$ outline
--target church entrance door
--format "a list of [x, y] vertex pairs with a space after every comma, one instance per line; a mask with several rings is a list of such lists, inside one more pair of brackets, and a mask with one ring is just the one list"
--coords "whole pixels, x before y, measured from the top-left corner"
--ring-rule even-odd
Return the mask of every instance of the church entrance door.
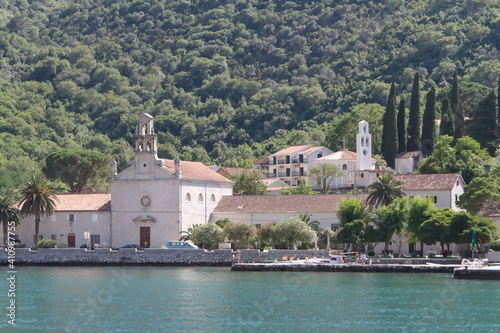
[[140, 227], [140, 246], [142, 246], [146, 248], [149, 248], [150, 246], [150, 227]]
[[68, 247], [75, 247], [76, 243], [76, 238], [74, 233], [68, 233], [67, 240]]

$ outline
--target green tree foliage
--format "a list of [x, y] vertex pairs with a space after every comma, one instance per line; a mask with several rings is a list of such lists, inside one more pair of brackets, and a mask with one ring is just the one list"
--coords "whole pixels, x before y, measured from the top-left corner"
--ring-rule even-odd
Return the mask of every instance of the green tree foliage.
[[93, 151], [78, 149], [63, 149], [48, 155], [45, 160], [46, 164], [43, 170], [46, 177], [53, 180], [58, 179], [68, 185], [71, 193], [79, 193], [85, 190], [89, 183], [98, 184], [104, 181], [110, 175], [109, 162], [109, 158], [101, 153]]
[[463, 125], [464, 121], [463, 116], [463, 109], [459, 108], [460, 99], [459, 94], [458, 74], [457, 70], [455, 70], [452, 81], [452, 85], [450, 95], [450, 103], [451, 113], [454, 119], [454, 126], [455, 130], [454, 137], [457, 138], [461, 137], [463, 133]]
[[20, 191], [21, 200], [20, 204], [21, 206], [20, 210], [23, 217], [34, 216], [35, 224], [34, 244], [39, 240], [39, 225], [42, 215], [45, 215], [49, 217], [54, 214], [57, 198], [50, 187], [48, 185], [46, 180], [39, 174], [32, 176], [30, 180], [24, 184]]
[[497, 131], [498, 123], [498, 115], [495, 92], [492, 90], [488, 95], [478, 106], [471, 119], [468, 123], [468, 134], [481, 144], [481, 148], [486, 148], [492, 157], [495, 154], [498, 142], [498, 135]]
[[15, 191], [7, 189], [2, 189], [0, 192], [0, 223], [2, 223], [3, 235], [3, 240], [2, 244], [6, 244], [8, 239], [8, 235], [9, 227], [15, 226], [19, 224], [21, 219], [21, 212], [17, 207], [18, 199], [19, 199], [18, 195]]
[[181, 241], [192, 240], [193, 238], [193, 234], [197, 234], [195, 230], [200, 227], [201, 227], [201, 224], [193, 224], [188, 227], [187, 230], [181, 232], [182, 236], [180, 238]]
[[500, 201], [500, 179], [495, 175], [490, 175], [487, 177], [477, 177], [471, 180], [470, 183], [465, 186], [464, 193], [460, 195], [457, 205], [461, 208], [466, 209], [468, 213], [477, 214], [481, 210], [487, 201]]
[[368, 223], [370, 219], [370, 215], [366, 209], [363, 201], [355, 197], [350, 197], [342, 200], [337, 211], [337, 216], [340, 223], [339, 225], [340, 229], [337, 235], [337, 239], [339, 243], [348, 244], [352, 244], [353, 249], [362, 248], [367, 241], [367, 229], [371, 227]]
[[317, 193], [313, 190], [313, 186], [304, 181], [300, 181], [298, 185], [294, 187], [289, 186], [289, 187], [282, 189], [280, 192], [281, 195], [286, 195], [305, 194], [313, 194]]
[[269, 245], [271, 242], [273, 238], [274, 232], [274, 228], [277, 224], [277, 222], [271, 222], [273, 223], [268, 223], [261, 226], [262, 227], [257, 230], [257, 236], [262, 245]]
[[449, 252], [449, 246], [451, 241], [450, 234], [450, 224], [451, 220], [456, 213], [452, 210], [448, 208], [434, 211], [432, 215], [421, 224], [418, 228], [419, 239], [426, 245], [431, 245], [435, 244], [439, 242], [441, 247], [441, 251], [444, 251], [444, 245], [447, 244], [447, 249]]
[[393, 173], [383, 173], [378, 177], [378, 181], [374, 182], [367, 187], [371, 191], [366, 201], [371, 209], [391, 204], [395, 199], [401, 198], [405, 195], [401, 187], [404, 183], [400, 181], [395, 179]]
[[455, 128], [453, 118], [451, 111], [451, 109], [449, 106], [449, 100], [448, 98], [444, 98], [441, 105], [441, 120], [440, 125], [439, 132], [441, 136], [445, 135], [450, 136], [454, 136], [455, 130]]
[[422, 150], [426, 156], [430, 155], [433, 152], [436, 133], [435, 128], [435, 108], [436, 90], [434, 86], [427, 94], [425, 108], [423, 116], [422, 129], [422, 142], [421, 144]]
[[450, 237], [450, 241], [459, 244], [470, 244], [472, 239], [472, 229], [474, 229], [476, 234], [476, 243], [481, 250], [484, 244], [488, 243], [489, 241], [498, 239], [497, 227], [492, 220], [464, 212], [460, 212], [455, 214], [451, 219], [449, 227]]
[[316, 237], [316, 232], [309, 226], [297, 216], [284, 220], [277, 224], [273, 229], [273, 240], [276, 244], [282, 242], [287, 244], [288, 249], [297, 249], [297, 244], [301, 242], [310, 243], [315, 241]]
[[420, 233], [420, 226], [434, 214], [435, 214], [437, 210], [434, 205], [431, 198], [429, 197], [424, 198], [419, 196], [415, 196], [417, 197], [409, 198], [409, 211], [408, 217], [407, 230], [410, 234], [409, 240], [413, 241], [423, 241], [422, 237]]
[[383, 126], [382, 149], [382, 154], [389, 167], [395, 169], [395, 159], [398, 148], [398, 140], [396, 118], [396, 108], [395, 85], [394, 81], [391, 85], [391, 87], [387, 103], [386, 111], [383, 118]]
[[[59, 149], [91, 149], [116, 158], [122, 170], [133, 153], [131, 147], [137, 114], [147, 112], [155, 116], [155, 129], [160, 137], [160, 157], [189, 159], [229, 166], [241, 159], [252, 159], [265, 156], [297, 141], [340, 149], [343, 135], [348, 141], [348, 148], [354, 150], [358, 122], [364, 119], [371, 124], [373, 153], [380, 153], [383, 106], [392, 80], [398, 77], [401, 95], [409, 95], [414, 72], [418, 70], [423, 90], [434, 84], [438, 87], [438, 102], [449, 93], [448, 81], [455, 69], [463, 73], [460, 83], [460, 103], [466, 116], [496, 83], [499, 63], [495, 57], [498, 47], [497, 23], [500, 10], [496, 1], [405, 1], [310, 1], [279, 3], [264, 0], [258, 3], [225, 1], [187, 3], [183, 0], [161, 1], [123, 1], [119, 3], [101, 0], [100, 1], [4, 1], [0, 23], [1, 66], [0, 95], [0, 185], [10, 187], [24, 182], [42, 166], [46, 156]], [[341, 126], [346, 118], [352, 118], [354, 127]], [[221, 149], [220, 142], [225, 143], [227, 149]]]
[[410, 105], [408, 125], [407, 140], [407, 151], [417, 151], [421, 150], [421, 136], [420, 131], [421, 127], [420, 102], [420, 77], [418, 72], [415, 72], [411, 96]]
[[326, 163], [322, 163], [308, 171], [308, 175], [316, 185], [317, 190], [322, 194], [326, 194], [331, 192], [333, 180], [337, 177], [344, 176], [344, 174], [337, 166], [330, 164]]
[[400, 198], [395, 199], [388, 205], [380, 207], [374, 214], [373, 219], [376, 226], [377, 238], [381, 241], [385, 243], [384, 251], [388, 254], [390, 243], [394, 234], [401, 235], [403, 231], [408, 218], [408, 207], [406, 198]]
[[243, 172], [241, 175], [229, 177], [236, 182], [233, 187], [233, 192], [238, 195], [258, 195], [265, 194], [267, 190], [266, 187], [257, 173], [253, 172]]
[[226, 224], [223, 228], [224, 231], [228, 240], [235, 242], [235, 248], [243, 248], [248, 246], [252, 242], [255, 237], [257, 230], [253, 225], [247, 223], [237, 222], [233, 222]]
[[460, 173], [467, 184], [474, 178], [477, 177], [485, 176], [485, 172], [484, 165], [490, 165], [492, 160], [488, 153], [480, 147], [479, 143], [473, 139], [467, 136], [460, 138], [453, 144], [454, 140], [452, 136], [443, 135], [437, 140], [433, 154], [423, 160], [417, 171], [422, 174], [443, 173]]
[[397, 123], [398, 145], [398, 153], [406, 152], [406, 136], [405, 115], [405, 102], [404, 98], [401, 98], [400, 101], [398, 109], [397, 119]]
[[202, 248], [211, 250], [212, 249], [218, 248], [218, 244], [224, 242], [226, 238], [225, 234], [222, 228], [217, 225], [218, 224], [213, 223], [209, 223], [193, 228], [192, 232], [191, 239], [194, 243], [202, 246]]

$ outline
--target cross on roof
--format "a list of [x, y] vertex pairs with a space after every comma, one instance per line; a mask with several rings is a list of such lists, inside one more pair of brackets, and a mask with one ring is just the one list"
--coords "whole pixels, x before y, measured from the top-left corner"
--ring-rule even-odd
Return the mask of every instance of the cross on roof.
[[343, 140], [339, 140], [343, 143], [343, 150], [346, 150], [346, 143], [349, 142], [345, 139], [345, 135], [343, 138]]

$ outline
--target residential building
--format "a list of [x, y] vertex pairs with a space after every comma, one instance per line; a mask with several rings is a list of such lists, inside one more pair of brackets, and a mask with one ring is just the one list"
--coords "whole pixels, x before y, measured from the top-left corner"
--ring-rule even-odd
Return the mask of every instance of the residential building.
[[16, 234], [21, 241], [29, 246], [35, 245], [40, 239], [50, 239], [54, 240], [59, 244], [66, 244], [70, 247], [79, 247], [87, 242], [84, 236], [84, 232], [90, 232], [90, 241], [95, 244], [100, 244], [109, 246], [111, 237], [110, 223], [111, 197], [109, 193], [99, 193], [95, 194], [59, 194], [54, 202], [55, 204], [55, 214], [49, 217], [42, 215], [40, 223], [39, 239], [35, 241], [34, 236], [35, 229], [33, 216], [29, 216], [23, 219], [21, 223], [16, 227]]
[[313, 160], [324, 156], [333, 152], [327, 148], [322, 146], [316, 147], [312, 147], [308, 145], [302, 145], [300, 146], [292, 146], [274, 153], [268, 157], [268, 178], [279, 178], [287, 184], [293, 186], [298, 185], [300, 181], [307, 181], [307, 175], [309, 171], [313, 166]]
[[459, 208], [456, 203], [459, 199], [459, 196], [464, 193], [465, 182], [459, 173], [455, 173], [451, 174], [419, 174], [395, 175], [394, 178], [403, 182], [402, 188], [407, 196], [412, 196], [431, 197], [434, 203], [437, 208], [450, 208], [455, 211], [459, 211], [463, 210]]

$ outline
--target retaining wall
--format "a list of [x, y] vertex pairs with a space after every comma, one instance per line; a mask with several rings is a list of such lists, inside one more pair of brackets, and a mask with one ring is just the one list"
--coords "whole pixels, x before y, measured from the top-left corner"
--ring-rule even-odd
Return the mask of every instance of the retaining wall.
[[[33, 251], [27, 248], [16, 248], [14, 257], [15, 265], [160, 265], [183, 266], [231, 266], [234, 257], [241, 263], [262, 263], [269, 259], [283, 260], [284, 256], [288, 259], [294, 256], [298, 258], [305, 258], [313, 255], [318, 258], [328, 257], [328, 251], [300, 250], [271, 250], [267, 251], [249, 250], [241, 250], [238, 254], [229, 250], [206, 251], [201, 249], [147, 249], [140, 251], [133, 249], [126, 249], [112, 250], [103, 248], [90, 251], [83, 249], [40, 249]], [[375, 265], [384, 264], [424, 265], [428, 262], [444, 264], [460, 264], [460, 259], [392, 258], [370, 258]], [[9, 253], [5, 251], [0, 251], [0, 264], [6, 265]]]

